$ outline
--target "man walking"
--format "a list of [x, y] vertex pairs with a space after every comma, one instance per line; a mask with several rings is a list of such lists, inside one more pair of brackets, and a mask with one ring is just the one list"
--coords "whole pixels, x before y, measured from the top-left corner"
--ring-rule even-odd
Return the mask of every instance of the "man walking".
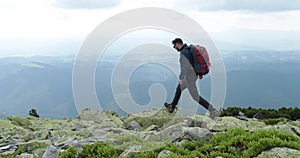
[[187, 44], [183, 44], [183, 41], [179, 38], [177, 38], [172, 41], [173, 46], [180, 54], [179, 63], [180, 61], [180, 68], [181, 72], [180, 72], [178, 84], [173, 101], [169, 104], [168, 102], [164, 104], [170, 113], [172, 113], [177, 105], [181, 95], [182, 91], [188, 88], [190, 94], [195, 101], [196, 101], [210, 112], [210, 116], [211, 118], [215, 118], [219, 113], [216, 109], [203, 98], [199, 96], [198, 91], [196, 85], [197, 76], [192, 66], [194, 64], [193, 57], [189, 50], [189, 48]]

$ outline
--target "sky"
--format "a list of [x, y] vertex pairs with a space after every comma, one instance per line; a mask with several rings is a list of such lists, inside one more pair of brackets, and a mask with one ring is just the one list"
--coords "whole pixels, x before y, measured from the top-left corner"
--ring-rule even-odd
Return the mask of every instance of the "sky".
[[[219, 49], [247, 49], [282, 50], [293, 50], [300, 51], [300, 47], [298, 43], [300, 42], [300, 1], [296, 0], [185, 0], [187, 1], [178, 0], [83, 0], [0, 0], [0, 57], [13, 56], [54, 55], [60, 55], [75, 54], [78, 50], [87, 35], [99, 24], [112, 16], [127, 10], [143, 7], [160, 7], [174, 10], [184, 14], [197, 21], [209, 34], [216, 43]], [[142, 34], [133, 32], [132, 37], [137, 36]], [[151, 33], [146, 33], [142, 36], [151, 36]], [[139, 38], [134, 39], [139, 40]]]

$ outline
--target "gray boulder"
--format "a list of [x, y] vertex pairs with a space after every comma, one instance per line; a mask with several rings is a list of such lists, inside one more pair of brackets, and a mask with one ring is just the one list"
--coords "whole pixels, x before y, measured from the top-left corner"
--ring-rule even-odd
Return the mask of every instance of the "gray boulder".
[[259, 121], [256, 119], [248, 119], [247, 121], [243, 120], [233, 117], [218, 117], [215, 122], [209, 122], [209, 124], [207, 126], [208, 129], [215, 131], [225, 131], [229, 129], [238, 128], [246, 130], [252, 130], [262, 129], [266, 126], [264, 122]]
[[274, 129], [280, 132], [282, 132], [292, 134], [296, 136], [300, 139], [300, 128], [289, 123], [285, 124], [279, 124], [271, 126], [271, 125], [266, 126], [264, 129]]
[[171, 155], [172, 152], [168, 150], [163, 150], [158, 154], [157, 158], [165, 158]]
[[92, 121], [96, 123], [99, 126], [106, 127], [123, 127], [124, 125], [122, 120], [121, 120], [116, 112], [109, 110], [103, 110], [101, 111], [99, 110], [85, 109], [81, 111], [78, 114], [77, 118], [80, 120], [88, 121]]
[[2, 155], [13, 153], [19, 148], [15, 145], [13, 144], [7, 144], [9, 145], [1, 146], [0, 149], [0, 154], [4, 154]]
[[34, 158], [34, 155], [33, 154], [23, 153], [21, 155], [17, 155], [16, 158]]
[[126, 129], [130, 130], [139, 131], [141, 130], [141, 125], [135, 121], [131, 121], [131, 122], [127, 124]]
[[298, 150], [288, 148], [284, 147], [278, 147], [274, 148], [270, 150], [262, 152], [261, 154], [256, 157], [259, 158], [270, 157], [283, 158], [295, 157], [299, 158], [300, 156], [300, 151]]
[[34, 155], [33, 154], [23, 153], [21, 154], [16, 156], [16, 158], [34, 158]]
[[141, 146], [137, 145], [132, 145], [134, 146], [128, 146], [127, 149], [123, 150], [125, 151], [118, 156], [121, 158], [125, 158], [129, 157], [130, 153], [135, 152], [139, 152], [141, 150]]
[[46, 151], [43, 155], [43, 158], [58, 158], [59, 154], [59, 151], [53, 146], [51, 145], [47, 147]]
[[207, 141], [211, 139], [213, 135], [213, 133], [207, 129], [206, 128], [194, 127], [186, 127], [182, 128], [184, 129], [184, 139], [187, 139], [195, 141]]

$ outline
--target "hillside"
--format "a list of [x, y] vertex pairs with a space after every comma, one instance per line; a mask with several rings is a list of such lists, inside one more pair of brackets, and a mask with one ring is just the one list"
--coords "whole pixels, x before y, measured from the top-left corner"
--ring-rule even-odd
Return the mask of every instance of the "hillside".
[[[72, 89], [72, 75], [73, 63], [76, 57], [72, 56], [51, 57], [49, 56], [34, 56], [32, 57], [14, 57], [0, 58], [0, 118], [11, 115], [18, 116], [26, 116], [28, 110], [32, 108], [38, 109], [40, 114], [46, 117], [54, 118], [75, 117], [77, 113], [74, 101]], [[228, 50], [221, 52], [226, 68], [227, 82], [226, 99], [224, 105], [225, 108], [230, 106], [269, 108], [292, 107], [297, 107], [300, 101], [298, 95], [300, 87], [300, 59], [299, 52], [285, 51], [280, 52], [272, 51], [254, 51]], [[145, 105], [150, 102], [149, 89], [152, 85], [157, 83], [161, 84], [166, 88], [167, 96], [166, 100], [170, 101], [173, 97], [177, 82], [177, 75], [173, 74], [169, 69], [158, 64], [145, 64], [134, 71], [130, 79], [129, 86], [131, 95], [136, 102], [141, 105]], [[95, 86], [98, 99], [101, 104], [103, 109], [111, 109], [122, 115], [126, 114], [118, 105], [114, 99], [111, 86], [111, 75], [114, 67], [119, 57], [106, 55], [100, 60], [95, 71]], [[205, 98], [210, 98], [211, 92], [211, 76], [207, 76], [202, 80], [198, 82], [200, 94]], [[176, 60], [173, 64], [178, 64]]]
[[266, 125], [266, 123], [255, 118], [225, 116], [217, 118], [213, 120], [206, 116], [197, 114], [192, 117], [184, 117], [181, 110], [177, 109], [175, 113], [170, 114], [164, 109], [151, 109], [140, 113], [136, 115], [130, 114], [121, 117], [115, 112], [106, 110], [100, 111], [86, 109], [79, 112], [78, 116], [74, 119], [60, 119], [38, 118], [30, 116], [26, 117], [19, 117], [9, 116], [7, 120], [0, 120], [0, 157], [32, 157], [36, 156], [40, 157], [44, 156], [75, 157], [197, 157], [263, 157], [270, 156], [285, 157], [293, 155], [296, 157], [300, 157], [300, 120], [293, 121], [285, 119], [273, 125]]

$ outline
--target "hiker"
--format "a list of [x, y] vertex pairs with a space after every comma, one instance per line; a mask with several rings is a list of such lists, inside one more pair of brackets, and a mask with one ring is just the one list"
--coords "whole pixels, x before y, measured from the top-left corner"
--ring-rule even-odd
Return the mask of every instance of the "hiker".
[[[180, 71], [179, 79], [175, 94], [173, 101], [169, 104], [170, 103], [164, 103], [165, 106], [170, 113], [172, 113], [177, 105], [181, 95], [182, 91], [188, 88], [189, 92], [193, 99], [203, 106], [205, 108], [210, 112], [210, 117], [215, 118], [218, 114], [219, 116], [219, 111], [214, 108], [214, 107], [198, 94], [198, 91], [196, 86], [197, 76], [192, 65], [194, 65], [194, 61], [193, 56], [188, 45], [183, 43], [182, 39], [178, 38], [175, 38], [172, 42], [173, 46], [180, 54], [179, 63], [180, 61], [180, 67], [181, 73]], [[200, 80], [202, 77], [202, 75], [199, 75]]]

